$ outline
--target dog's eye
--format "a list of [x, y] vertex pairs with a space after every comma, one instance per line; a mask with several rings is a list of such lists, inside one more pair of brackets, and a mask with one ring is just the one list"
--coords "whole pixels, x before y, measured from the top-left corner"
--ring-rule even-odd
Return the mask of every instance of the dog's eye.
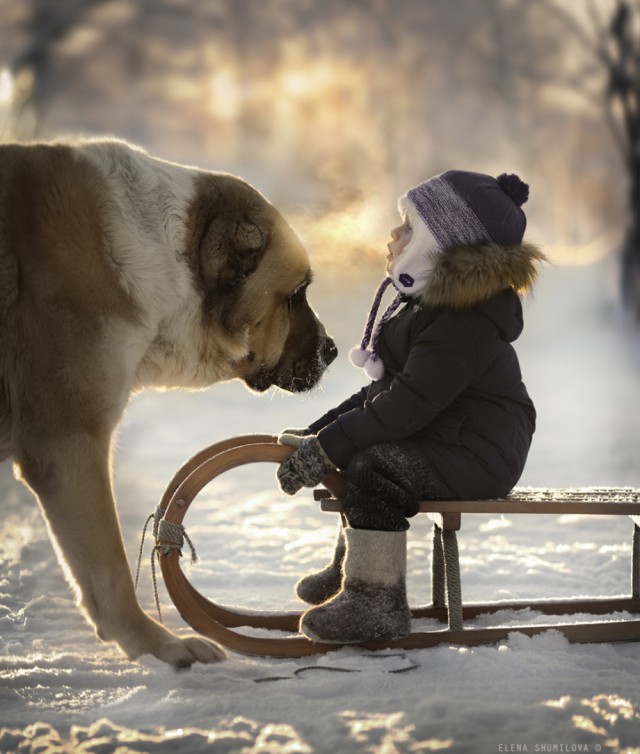
[[306, 294], [307, 285], [303, 284], [296, 289], [288, 296], [287, 300], [287, 304], [289, 312], [290, 312], [295, 304], [303, 300]]

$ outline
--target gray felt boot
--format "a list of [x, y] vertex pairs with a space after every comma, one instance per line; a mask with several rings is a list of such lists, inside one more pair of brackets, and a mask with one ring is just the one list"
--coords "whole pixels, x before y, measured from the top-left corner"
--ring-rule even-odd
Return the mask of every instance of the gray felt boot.
[[317, 572], [311, 573], [301, 578], [296, 585], [296, 593], [301, 600], [313, 605], [319, 605], [334, 595], [340, 590], [342, 579], [342, 564], [345, 556], [346, 548], [343, 525], [341, 520], [339, 527], [332, 561], [323, 569]]
[[300, 623], [300, 632], [314, 641], [333, 643], [356, 643], [374, 640], [390, 640], [403, 638], [410, 633], [411, 614], [406, 595], [406, 531], [392, 532], [346, 528], [344, 532], [346, 540], [346, 555], [343, 567], [343, 581], [341, 591], [322, 605], [310, 609], [303, 614]]

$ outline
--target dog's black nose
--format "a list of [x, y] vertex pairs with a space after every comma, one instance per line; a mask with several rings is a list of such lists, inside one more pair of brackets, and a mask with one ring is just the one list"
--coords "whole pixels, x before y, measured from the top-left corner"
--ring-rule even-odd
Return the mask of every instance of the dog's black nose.
[[321, 357], [324, 363], [328, 366], [335, 360], [338, 355], [338, 350], [334, 342], [330, 337], [325, 337], [321, 347]]

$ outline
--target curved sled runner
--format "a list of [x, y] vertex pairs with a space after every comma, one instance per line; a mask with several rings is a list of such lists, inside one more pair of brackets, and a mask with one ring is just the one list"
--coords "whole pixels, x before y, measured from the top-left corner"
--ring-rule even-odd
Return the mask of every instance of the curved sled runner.
[[[586, 613], [592, 615], [622, 611], [640, 615], [640, 488], [589, 488], [577, 490], [517, 489], [504, 500], [444, 501], [423, 501], [420, 510], [430, 516], [434, 524], [432, 564], [432, 605], [412, 609], [413, 618], [434, 618], [448, 624], [448, 628], [414, 633], [402, 640], [359, 644], [366, 649], [398, 648], [411, 649], [446, 644], [471, 646], [498, 642], [517, 632], [531, 636], [551, 629], [561, 632], [572, 642], [632, 641], [640, 639], [640, 619], [604, 620], [600, 622], [522, 625], [485, 628], [463, 627], [464, 620], [499, 611], [528, 609], [551, 615]], [[456, 531], [460, 529], [462, 513], [498, 513], [616, 515], [629, 515], [633, 522], [631, 595], [627, 597], [601, 598], [560, 601], [499, 602], [467, 605], [462, 604]], [[156, 546], [163, 576], [169, 595], [183, 618], [198, 632], [235, 652], [274, 657], [298, 657], [336, 650], [343, 645], [315, 643], [299, 635], [280, 638], [244, 633], [237, 628], [277, 630], [296, 635], [300, 613], [258, 613], [222, 606], [204, 597], [188, 581], [181, 568], [181, 550], [185, 536], [183, 522], [184, 516], [198, 493], [213, 479], [232, 468], [256, 462], [282, 462], [292, 453], [291, 448], [277, 444], [277, 439], [269, 435], [246, 435], [217, 443], [196, 454], [179, 469], [170, 482], [156, 510]], [[324, 482], [325, 490], [315, 491], [324, 511], [339, 511], [344, 485], [339, 474], [333, 473]]]

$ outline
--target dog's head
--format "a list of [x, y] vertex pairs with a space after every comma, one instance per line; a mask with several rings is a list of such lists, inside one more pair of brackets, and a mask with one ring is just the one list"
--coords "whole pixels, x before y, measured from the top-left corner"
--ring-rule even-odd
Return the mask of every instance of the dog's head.
[[337, 348], [307, 301], [307, 289], [312, 279], [308, 256], [301, 242], [282, 216], [260, 193], [239, 178], [220, 174], [204, 174], [201, 179], [197, 212], [199, 232], [194, 246], [197, 250], [193, 265], [203, 293], [204, 318], [213, 321], [230, 336], [243, 334], [245, 346], [243, 355], [235, 364], [234, 375], [242, 379], [252, 389], [261, 392], [274, 385], [293, 393], [311, 389], [337, 355]]

